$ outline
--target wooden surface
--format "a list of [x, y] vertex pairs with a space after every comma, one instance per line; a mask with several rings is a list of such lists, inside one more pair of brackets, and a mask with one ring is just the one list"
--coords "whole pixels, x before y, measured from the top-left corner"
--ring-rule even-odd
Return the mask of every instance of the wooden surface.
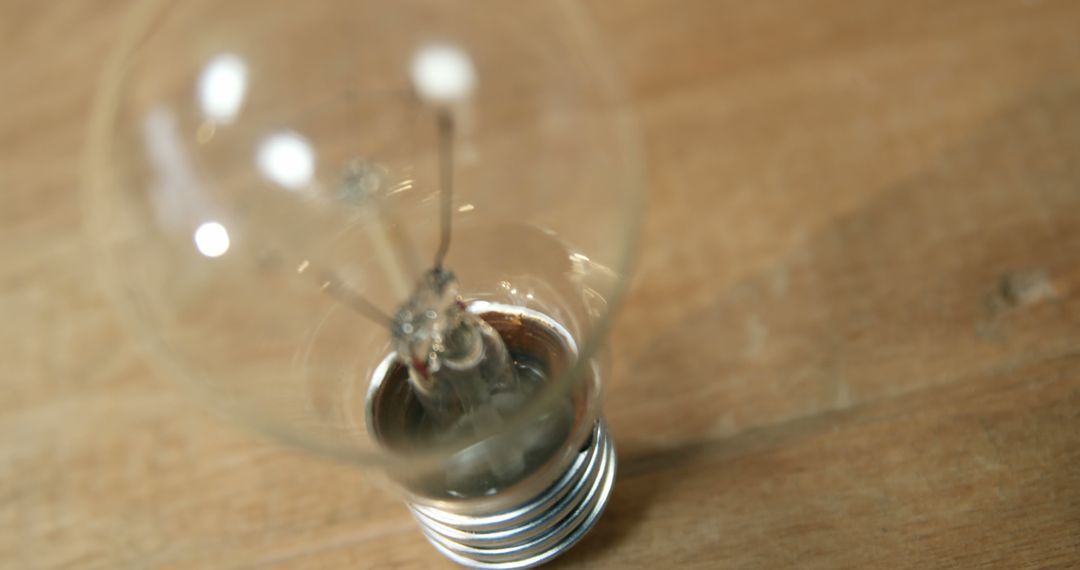
[[[555, 568], [679, 568], [1080, 567], [1080, 86], [1080, 3], [1069, 1], [859, 1], [593, 0], [591, 6], [634, 97], [645, 138], [651, 187], [639, 277], [614, 333], [617, 372], [606, 407], [623, 462], [611, 506], [596, 530]], [[78, 158], [94, 80], [126, 2], [14, 1], [0, 7], [0, 547], [0, 567], [18, 569], [449, 568], [425, 543], [402, 506], [352, 470], [264, 442], [208, 415], [168, 383], [156, 380], [134, 351], [88, 276], [92, 263], [80, 238]]]

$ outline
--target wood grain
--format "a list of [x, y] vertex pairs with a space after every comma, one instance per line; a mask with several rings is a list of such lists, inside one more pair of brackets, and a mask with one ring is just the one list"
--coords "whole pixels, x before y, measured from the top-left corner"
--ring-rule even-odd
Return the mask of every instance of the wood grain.
[[[656, 568], [1077, 567], [1080, 555], [1080, 191], [1080, 4], [1067, 1], [848, 1], [593, 0], [590, 6], [633, 96], [646, 142], [650, 191], [639, 277], [613, 334], [617, 370], [606, 407], [623, 463], [609, 512], [588, 538], [553, 568]], [[135, 353], [89, 276], [94, 266], [80, 235], [79, 158], [94, 81], [127, 2], [15, 1], [0, 7], [0, 382], [0, 567], [19, 568], [449, 568], [423, 541], [403, 507], [353, 470], [265, 443], [210, 416], [153, 375]]]

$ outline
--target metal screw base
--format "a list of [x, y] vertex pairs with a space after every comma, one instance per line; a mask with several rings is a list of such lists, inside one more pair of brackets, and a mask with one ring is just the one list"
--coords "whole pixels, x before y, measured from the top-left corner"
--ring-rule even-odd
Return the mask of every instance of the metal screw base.
[[609, 498], [616, 470], [615, 450], [602, 421], [598, 421], [593, 430], [590, 446], [581, 452], [563, 476], [545, 491], [520, 506], [504, 511], [476, 516], [451, 513], [423, 505], [409, 505], [427, 538], [440, 551], [452, 560], [467, 567], [485, 569], [518, 569], [535, 567], [553, 559], [570, 548], [588, 532], [597, 521]]

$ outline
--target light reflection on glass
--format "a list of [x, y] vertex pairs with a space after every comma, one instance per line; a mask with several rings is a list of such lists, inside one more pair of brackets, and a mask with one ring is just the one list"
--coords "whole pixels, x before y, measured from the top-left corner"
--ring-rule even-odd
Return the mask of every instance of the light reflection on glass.
[[222, 123], [229, 123], [236, 115], [242, 106], [247, 86], [247, 67], [240, 58], [232, 54], [220, 54], [211, 59], [204, 68], [200, 76], [198, 86], [198, 95], [202, 111], [208, 119]]
[[184, 228], [194, 220], [203, 219], [205, 212], [212, 210], [212, 205], [194, 169], [182, 143], [176, 116], [169, 108], [155, 107], [148, 112], [142, 124], [143, 147], [155, 174], [155, 180], [149, 189], [156, 222], [163, 228], [172, 231]]
[[431, 45], [420, 50], [414, 55], [411, 67], [412, 79], [417, 92], [422, 98], [439, 103], [446, 103], [463, 100], [470, 95], [474, 87], [476, 77], [472, 61], [468, 54], [459, 47], [451, 45]]
[[220, 256], [227, 252], [230, 246], [230, 239], [226, 228], [221, 224], [217, 222], [205, 222], [198, 226], [193, 237], [196, 247], [201, 254], [207, 257], [215, 258]]
[[314, 153], [310, 144], [306, 139], [294, 132], [283, 132], [271, 136], [262, 142], [257, 151], [256, 161], [259, 169], [270, 180], [287, 189], [297, 190], [309, 185], [314, 174]]
[[387, 196], [396, 194], [405, 191], [410, 190], [413, 186], [414, 181], [411, 179], [407, 179], [398, 183], [386, 194]]

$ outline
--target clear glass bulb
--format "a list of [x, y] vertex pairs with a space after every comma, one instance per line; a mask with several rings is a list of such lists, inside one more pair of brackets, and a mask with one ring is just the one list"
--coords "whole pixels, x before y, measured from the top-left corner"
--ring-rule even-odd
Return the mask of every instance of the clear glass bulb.
[[521, 567], [545, 561], [573, 543], [597, 517], [610, 487], [614, 456], [598, 416], [605, 364], [600, 347], [630, 264], [640, 208], [640, 164], [626, 110], [587, 20], [574, 3], [324, 1], [302, 5], [281, 1], [149, 1], [136, 5], [102, 80], [88, 147], [87, 220], [107, 290], [154, 362], [224, 412], [261, 431], [314, 452], [379, 469], [404, 495], [433, 544], [456, 561], [480, 567]]

